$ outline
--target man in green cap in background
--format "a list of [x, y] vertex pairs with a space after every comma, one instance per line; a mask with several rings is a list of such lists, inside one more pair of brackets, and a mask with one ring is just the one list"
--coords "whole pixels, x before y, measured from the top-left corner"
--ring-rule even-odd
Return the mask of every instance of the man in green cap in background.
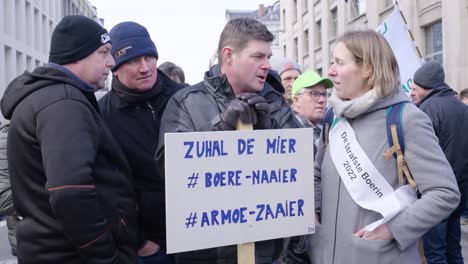
[[[319, 74], [312, 70], [300, 75], [294, 83], [291, 91], [291, 95], [293, 99], [293, 103], [292, 108], [296, 118], [303, 127], [310, 127], [314, 129], [314, 136], [315, 142], [319, 139], [321, 129], [321, 122], [324, 117], [326, 110], [328, 94], [327, 89], [333, 87], [333, 83], [330, 79], [321, 77]], [[316, 142], [314, 144], [314, 155], [316, 150]]]
[[[321, 131], [321, 122], [324, 117], [326, 110], [328, 94], [327, 88], [333, 88], [333, 82], [329, 79], [323, 78], [313, 70], [301, 74], [293, 83], [291, 91], [291, 96], [293, 103], [291, 107], [299, 124], [303, 127], [313, 128], [314, 132], [314, 157], [317, 149], [317, 140], [319, 140]], [[279, 259], [275, 264], [284, 264], [288, 263], [307, 264], [311, 263], [306, 251], [307, 241], [308, 236], [304, 235], [305, 236], [300, 236], [285, 238], [282, 252]]]

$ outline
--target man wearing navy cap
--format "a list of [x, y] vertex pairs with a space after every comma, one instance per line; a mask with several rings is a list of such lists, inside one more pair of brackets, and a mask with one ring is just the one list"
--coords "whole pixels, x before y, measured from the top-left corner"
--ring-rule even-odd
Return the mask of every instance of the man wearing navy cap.
[[136, 22], [122, 22], [115, 26], [109, 33], [112, 39], [112, 55], [116, 62], [113, 68], [112, 90], [103, 97], [99, 102], [103, 118], [120, 144], [129, 161], [134, 180], [134, 187], [137, 197], [140, 234], [140, 248], [138, 252], [140, 263], [155, 264], [173, 263], [172, 257], [165, 254], [165, 186], [156, 163], [153, 158], [158, 144], [159, 129], [162, 114], [170, 97], [183, 86], [176, 83], [157, 68], [158, 52], [146, 28]]

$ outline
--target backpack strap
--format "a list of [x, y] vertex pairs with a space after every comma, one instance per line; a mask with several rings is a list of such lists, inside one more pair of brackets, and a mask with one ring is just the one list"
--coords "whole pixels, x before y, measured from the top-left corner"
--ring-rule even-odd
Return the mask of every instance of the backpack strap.
[[[406, 102], [400, 102], [387, 108], [386, 122], [387, 132], [387, 136], [389, 143], [390, 146], [394, 146], [394, 141], [395, 141], [392, 136], [391, 126], [393, 123], [396, 127], [397, 133], [397, 139], [401, 149], [402, 154], [404, 154], [405, 150], [405, 145], [403, 136], [402, 121], [401, 123], [403, 110], [406, 104]], [[397, 157], [396, 153], [393, 153], [393, 157], [398, 158]]]
[[404, 157], [405, 145], [403, 136], [402, 119], [402, 115], [404, 107], [406, 104], [406, 102], [400, 102], [387, 108], [386, 126], [387, 130], [387, 137], [390, 147], [384, 154], [384, 158], [385, 160], [389, 159], [392, 155], [396, 158], [398, 171], [399, 183], [403, 185], [404, 183], [404, 175], [410, 185], [414, 188], [416, 188], [416, 184], [413, 178], [409, 169], [406, 161]]
[[329, 142], [329, 131], [333, 123], [333, 118], [334, 116], [333, 109], [334, 108], [330, 107], [329, 108], [326, 112], [322, 122], [323, 131], [322, 135], [322, 139], [324, 144], [325, 149], [326, 148]]

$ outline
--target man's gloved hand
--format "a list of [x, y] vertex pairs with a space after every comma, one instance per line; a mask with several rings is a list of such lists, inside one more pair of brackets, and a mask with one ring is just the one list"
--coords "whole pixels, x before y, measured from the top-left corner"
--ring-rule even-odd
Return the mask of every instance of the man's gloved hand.
[[236, 128], [237, 120], [240, 119], [243, 123], [250, 124], [257, 124], [257, 117], [253, 108], [246, 102], [238, 98], [236, 98], [230, 102], [228, 106], [223, 113], [220, 114], [220, 122], [216, 126], [218, 130], [235, 130]]
[[253, 123], [255, 129], [271, 129], [272, 125], [271, 114], [269, 106], [264, 97], [261, 96], [255, 93], [243, 93], [238, 96], [241, 100], [246, 102], [252, 107], [253, 107], [256, 114], [257, 122]]

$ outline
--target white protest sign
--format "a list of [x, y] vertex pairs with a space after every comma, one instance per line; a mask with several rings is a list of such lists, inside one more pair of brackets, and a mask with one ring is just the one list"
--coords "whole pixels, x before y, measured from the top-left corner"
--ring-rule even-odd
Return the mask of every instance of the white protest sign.
[[239, 131], [184, 133], [165, 133], [167, 248], [168, 253], [172, 253], [237, 244], [306, 234], [315, 232], [314, 207], [314, 187], [313, 128], [296, 129]]
[[422, 59], [420, 59], [416, 53], [415, 46], [409, 35], [407, 27], [403, 22], [398, 5], [395, 5], [394, 9], [392, 12], [378, 28], [377, 31], [384, 36], [391, 47], [397, 60], [400, 72], [401, 87], [408, 96], [411, 91], [411, 83], [415, 72], [423, 63]]

